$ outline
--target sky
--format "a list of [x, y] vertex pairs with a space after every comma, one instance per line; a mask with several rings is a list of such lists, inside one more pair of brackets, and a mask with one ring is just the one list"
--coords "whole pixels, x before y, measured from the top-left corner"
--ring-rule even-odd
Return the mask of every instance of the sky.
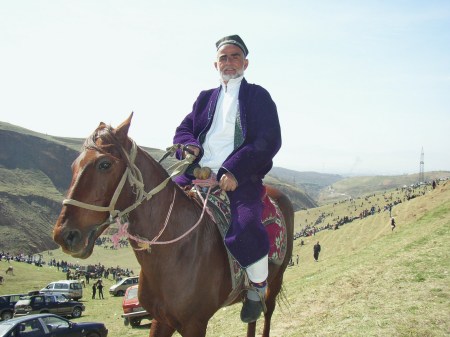
[[353, 175], [419, 174], [422, 149], [425, 171], [450, 170], [450, 0], [378, 0], [291, 0], [205, 1], [99, 0], [0, 0], [0, 121], [54, 136], [87, 138], [102, 121], [115, 127], [134, 112], [129, 134], [140, 146], [164, 149], [171, 145], [175, 129], [191, 108], [200, 91], [219, 86], [219, 76], [213, 64], [216, 56], [215, 42], [226, 35], [239, 34], [249, 49], [249, 66], [245, 74], [246, 81], [260, 85], [268, 90], [277, 106], [284, 144], [274, 160], [274, 165], [292, 170]]

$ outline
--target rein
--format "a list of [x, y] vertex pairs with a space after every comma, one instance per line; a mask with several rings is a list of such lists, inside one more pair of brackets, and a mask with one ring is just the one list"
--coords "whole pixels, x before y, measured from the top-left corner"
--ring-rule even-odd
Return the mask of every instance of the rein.
[[[139, 169], [134, 163], [137, 153], [137, 144], [132, 140], [132, 146], [129, 156], [127, 153], [122, 147], [123, 153], [127, 158], [127, 167], [116, 189], [110, 202], [109, 206], [100, 206], [86, 203], [73, 199], [64, 199], [62, 203], [64, 205], [70, 205], [94, 211], [103, 212], [109, 212], [110, 215], [108, 220], [97, 226], [99, 227], [111, 224], [117, 219], [121, 219], [128, 215], [131, 211], [135, 209], [143, 202], [150, 199], [156, 194], [165, 188], [171, 178], [182, 174], [191, 163], [195, 160], [195, 156], [188, 154], [187, 153], [186, 158], [168, 168], [173, 171], [167, 178], [149, 192], [145, 192], [145, 187], [141, 171]], [[137, 195], [134, 203], [122, 211], [114, 209], [127, 179], [131, 187], [135, 186]], [[168, 156], [174, 154], [177, 149], [182, 148], [182, 145], [178, 144], [174, 144], [173, 146], [169, 147], [160, 162]], [[171, 211], [170, 209], [168, 216], [170, 215]], [[168, 220], [167, 216], [166, 223]]]
[[208, 188], [206, 197], [203, 201], [202, 213], [197, 221], [190, 229], [180, 236], [174, 239], [166, 241], [157, 241], [162, 234], [166, 228], [172, 211], [175, 200], [176, 188], [174, 191], [174, 196], [165, 222], [162, 228], [157, 236], [151, 240], [146, 239], [139, 236], [135, 236], [128, 232], [129, 222], [123, 223], [121, 222], [119, 216], [116, 220], [119, 227], [118, 232], [112, 236], [111, 240], [112, 240], [114, 247], [117, 247], [119, 242], [120, 238], [124, 236], [137, 242], [140, 248], [132, 248], [135, 250], [151, 250], [150, 245], [158, 245], [169, 244], [174, 243], [182, 239], [192, 232], [200, 224], [206, 210], [208, 210], [207, 205], [208, 197], [210, 193], [212, 185]]

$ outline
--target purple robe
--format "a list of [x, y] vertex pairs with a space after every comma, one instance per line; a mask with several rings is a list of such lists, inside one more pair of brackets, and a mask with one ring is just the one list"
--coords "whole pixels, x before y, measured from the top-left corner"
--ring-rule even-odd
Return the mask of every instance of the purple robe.
[[[225, 245], [242, 267], [247, 267], [268, 254], [269, 250], [269, 242], [267, 234], [261, 222], [262, 207], [261, 194], [263, 193], [262, 180], [272, 167], [272, 160], [281, 146], [281, 134], [276, 106], [267, 90], [257, 85], [248, 83], [243, 78], [239, 91], [239, 112], [236, 122], [235, 143], [234, 150], [226, 159], [219, 170], [217, 176], [218, 181], [224, 173], [229, 172], [234, 176], [238, 183], [238, 189], [229, 193], [232, 221], [231, 226], [225, 237]], [[201, 151], [194, 165], [199, 161], [203, 154], [202, 144], [214, 118], [215, 110], [221, 87], [202, 91], [193, 106], [192, 112], [187, 115], [176, 130], [173, 144], [193, 145], [199, 147]], [[174, 180], [181, 185], [188, 185], [194, 177], [190, 174], [192, 170], [187, 170], [186, 174]], [[181, 153], [177, 152], [177, 157], [181, 159]]]

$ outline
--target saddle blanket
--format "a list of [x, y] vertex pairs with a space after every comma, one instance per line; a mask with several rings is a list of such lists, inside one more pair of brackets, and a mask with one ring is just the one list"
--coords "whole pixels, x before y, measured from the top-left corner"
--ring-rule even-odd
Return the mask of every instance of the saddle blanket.
[[[285, 221], [280, 209], [273, 199], [264, 192], [263, 201], [264, 207], [261, 220], [268, 234], [270, 245], [268, 257], [270, 263], [281, 265], [285, 257], [287, 249], [287, 237]], [[226, 192], [217, 187], [211, 190], [208, 196], [207, 207], [207, 211], [217, 225], [223, 239], [230, 225], [231, 216], [229, 199]], [[245, 275], [244, 270], [234, 258], [227, 249], [230, 265], [233, 290], [244, 283]], [[207, 188], [193, 187], [193, 189], [203, 200], [207, 195]]]

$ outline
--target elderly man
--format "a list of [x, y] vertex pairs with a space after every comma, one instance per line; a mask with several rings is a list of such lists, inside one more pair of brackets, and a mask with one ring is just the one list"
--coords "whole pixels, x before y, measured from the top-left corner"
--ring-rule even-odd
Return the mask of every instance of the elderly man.
[[[263, 205], [261, 199], [264, 192], [262, 180], [272, 167], [272, 160], [281, 145], [281, 134], [276, 106], [267, 90], [257, 85], [248, 83], [244, 78], [244, 72], [248, 66], [248, 50], [242, 39], [237, 34], [221, 38], [216, 44], [217, 56], [214, 66], [220, 74], [220, 87], [201, 92], [193, 106], [192, 112], [187, 115], [176, 130], [173, 142], [185, 145], [187, 151], [198, 157], [192, 166], [210, 167], [217, 175], [219, 186], [229, 195], [231, 211], [231, 226], [225, 237], [225, 246], [245, 270], [250, 281], [251, 288], [248, 292], [241, 313], [241, 320], [247, 323], [256, 321], [260, 315], [267, 285], [269, 240], [261, 219]], [[193, 178], [191, 169], [183, 176], [175, 179], [181, 186], [189, 184]], [[177, 153], [180, 160], [187, 153]]]

